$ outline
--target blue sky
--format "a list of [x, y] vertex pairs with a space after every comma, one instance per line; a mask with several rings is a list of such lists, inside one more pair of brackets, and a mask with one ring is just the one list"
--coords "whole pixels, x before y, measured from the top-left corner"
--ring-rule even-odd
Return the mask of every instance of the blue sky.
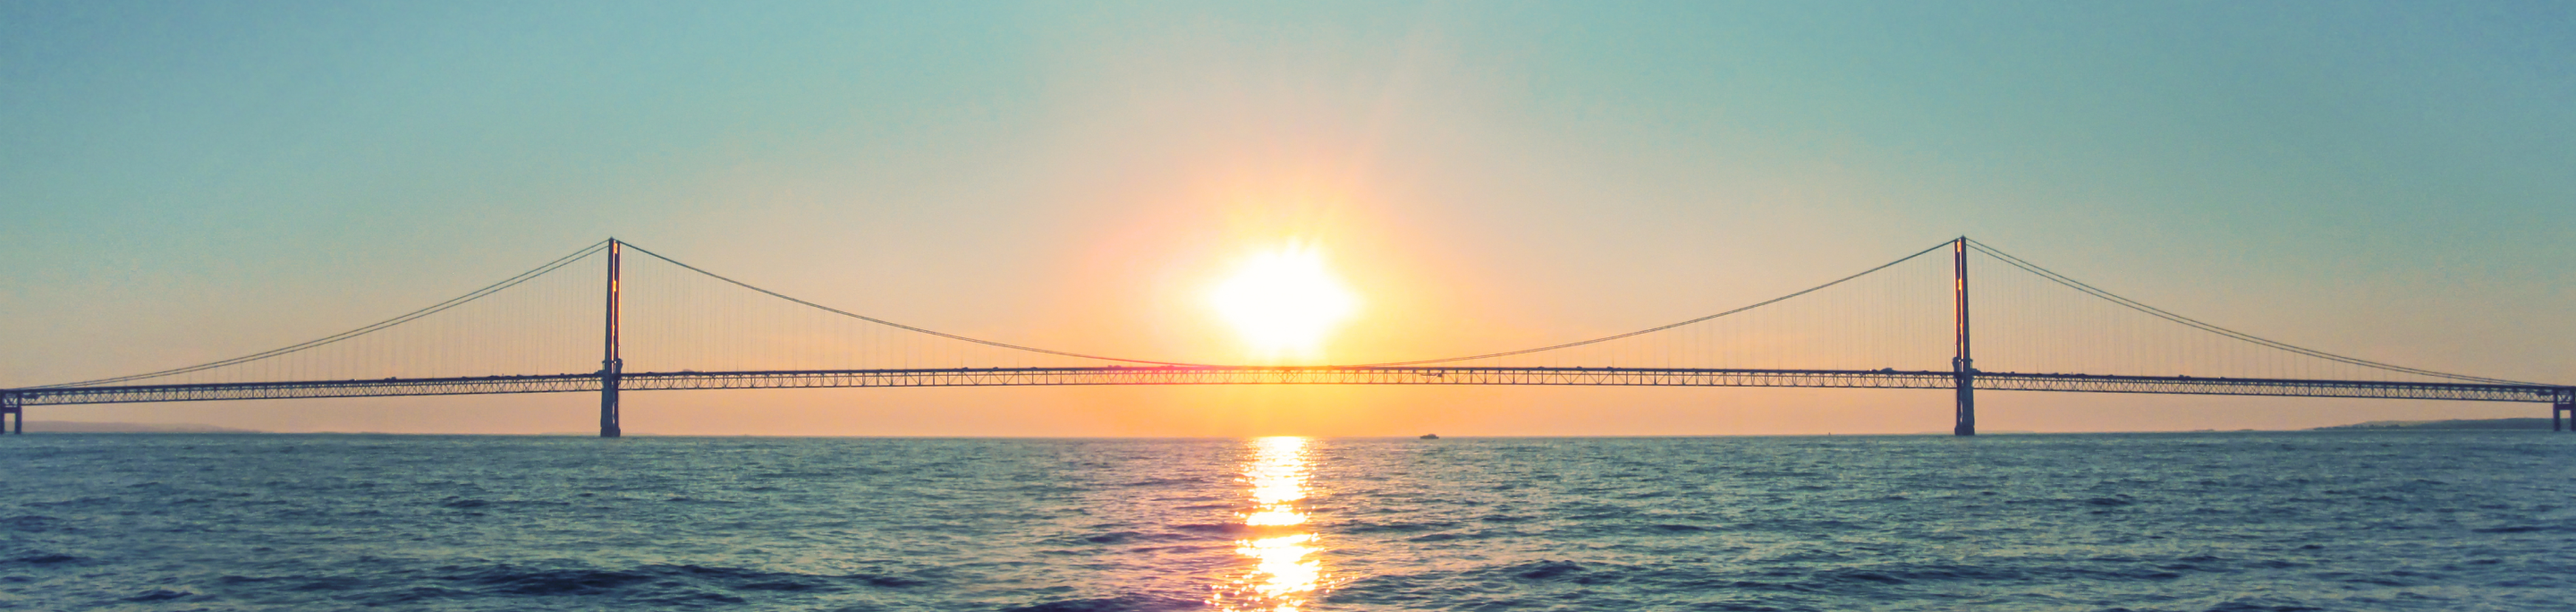
[[[1785, 293], [1964, 233], [2151, 304], [2285, 340], [2398, 363], [2524, 379], [2576, 380], [2576, 149], [2576, 9], [2564, 3], [952, 3], [16, 3], [0, 6], [0, 281], [0, 384], [31, 384], [144, 370], [273, 347], [337, 331], [451, 296], [611, 235], [828, 304], [908, 322], [1078, 350], [1194, 355], [1191, 294], [1227, 253], [1290, 235], [1322, 241], [1378, 310], [1351, 331], [1439, 354], [1657, 325]], [[1368, 434], [1497, 423], [1495, 433], [1777, 433], [1939, 429], [1941, 398], [1754, 392], [1313, 395], [1267, 416], [1196, 417], [1225, 391], [1030, 390], [872, 396], [821, 392], [759, 401], [876, 405], [823, 428], [847, 433], [1108, 434], [1175, 419], [1170, 435], [1263, 434], [1314, 416], [1309, 433]], [[2523, 416], [2522, 407], [2286, 400], [2259, 401], [2049, 397], [1995, 400], [2034, 430], [2301, 426], [2380, 417]], [[398, 403], [105, 408], [43, 417], [250, 423], [276, 429], [432, 431], [460, 425], [377, 410]], [[490, 431], [578, 430], [582, 398], [461, 400]], [[711, 395], [657, 407], [668, 431], [774, 433], [788, 422], [731, 430], [680, 413], [729, 410]], [[1558, 426], [1566, 403], [1636, 406], [1601, 426]], [[974, 416], [947, 422], [907, 418], [906, 406], [965, 406]], [[1869, 413], [1869, 402], [1906, 404], [1894, 421]], [[1366, 418], [1323, 404], [1367, 404]]]

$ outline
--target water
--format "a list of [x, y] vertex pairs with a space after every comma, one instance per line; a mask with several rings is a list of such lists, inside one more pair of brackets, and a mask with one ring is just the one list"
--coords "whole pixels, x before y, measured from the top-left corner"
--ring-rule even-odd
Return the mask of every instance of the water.
[[2067, 436], [1546, 439], [993, 440], [157, 435], [31, 435], [0, 440], [0, 608], [49, 610], [524, 609], [1036, 610], [2307, 610], [2563, 609], [2576, 591], [2576, 437], [2533, 432], [2322, 432]]

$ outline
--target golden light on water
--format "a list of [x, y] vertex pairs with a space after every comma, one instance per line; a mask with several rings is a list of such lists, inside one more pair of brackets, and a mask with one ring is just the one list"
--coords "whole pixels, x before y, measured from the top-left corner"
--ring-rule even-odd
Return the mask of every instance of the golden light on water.
[[1359, 297], [1329, 271], [1320, 252], [1307, 245], [1291, 243], [1276, 251], [1258, 254], [1243, 261], [1231, 277], [1217, 285], [1210, 295], [1210, 303], [1259, 355], [1266, 357], [1312, 358], [1320, 356], [1323, 342], [1333, 330], [1357, 311]]
[[1326, 580], [1317, 554], [1322, 550], [1316, 533], [1296, 528], [1308, 520], [1302, 503], [1307, 497], [1309, 473], [1305, 437], [1271, 437], [1254, 440], [1254, 455], [1245, 465], [1244, 476], [1253, 507], [1240, 515], [1252, 536], [1236, 542], [1236, 553], [1250, 561], [1252, 565], [1227, 583], [1216, 586], [1209, 604], [1230, 612], [1296, 612]]
[[1271, 510], [1252, 513], [1246, 516], [1245, 524], [1249, 526], [1286, 526], [1302, 524], [1306, 519], [1305, 515], [1291, 511], [1281, 510]]

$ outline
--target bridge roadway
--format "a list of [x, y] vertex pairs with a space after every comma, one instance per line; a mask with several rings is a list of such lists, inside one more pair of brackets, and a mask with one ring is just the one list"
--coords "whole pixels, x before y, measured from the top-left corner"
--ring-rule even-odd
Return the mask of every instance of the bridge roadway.
[[[1531, 385], [1955, 389], [1957, 374], [1947, 370], [1795, 370], [1542, 367], [1192, 366], [1149, 367], [985, 368], [621, 373], [618, 391], [791, 388], [1097, 385], [1220, 385], [1259, 384], [1402, 385]], [[2413, 399], [2576, 404], [2576, 388], [2536, 385], [2023, 373], [1974, 371], [1973, 388], [1986, 390]], [[600, 372], [544, 375], [39, 388], [0, 390], [9, 408], [27, 406], [223, 400], [575, 392], [600, 392], [603, 384]]]

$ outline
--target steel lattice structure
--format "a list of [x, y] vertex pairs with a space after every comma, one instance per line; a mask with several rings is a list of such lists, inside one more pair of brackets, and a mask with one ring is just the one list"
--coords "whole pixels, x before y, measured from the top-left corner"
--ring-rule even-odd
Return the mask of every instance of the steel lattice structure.
[[[1084, 385], [1431, 385], [1767, 387], [1891, 389], [1953, 389], [1955, 371], [1694, 369], [1547, 367], [1339, 367], [1184, 366], [1150, 367], [1093, 367], [694, 372], [636, 372], [619, 374], [618, 387], [626, 391], [885, 387], [1079, 386]], [[2576, 388], [2537, 385], [2136, 376], [1975, 372], [1972, 381], [1979, 390], [2361, 398], [2555, 403], [2576, 403]], [[4, 391], [10, 406], [29, 406], [228, 400], [580, 392], [601, 392], [604, 378], [595, 372], [555, 375], [83, 387]]]

